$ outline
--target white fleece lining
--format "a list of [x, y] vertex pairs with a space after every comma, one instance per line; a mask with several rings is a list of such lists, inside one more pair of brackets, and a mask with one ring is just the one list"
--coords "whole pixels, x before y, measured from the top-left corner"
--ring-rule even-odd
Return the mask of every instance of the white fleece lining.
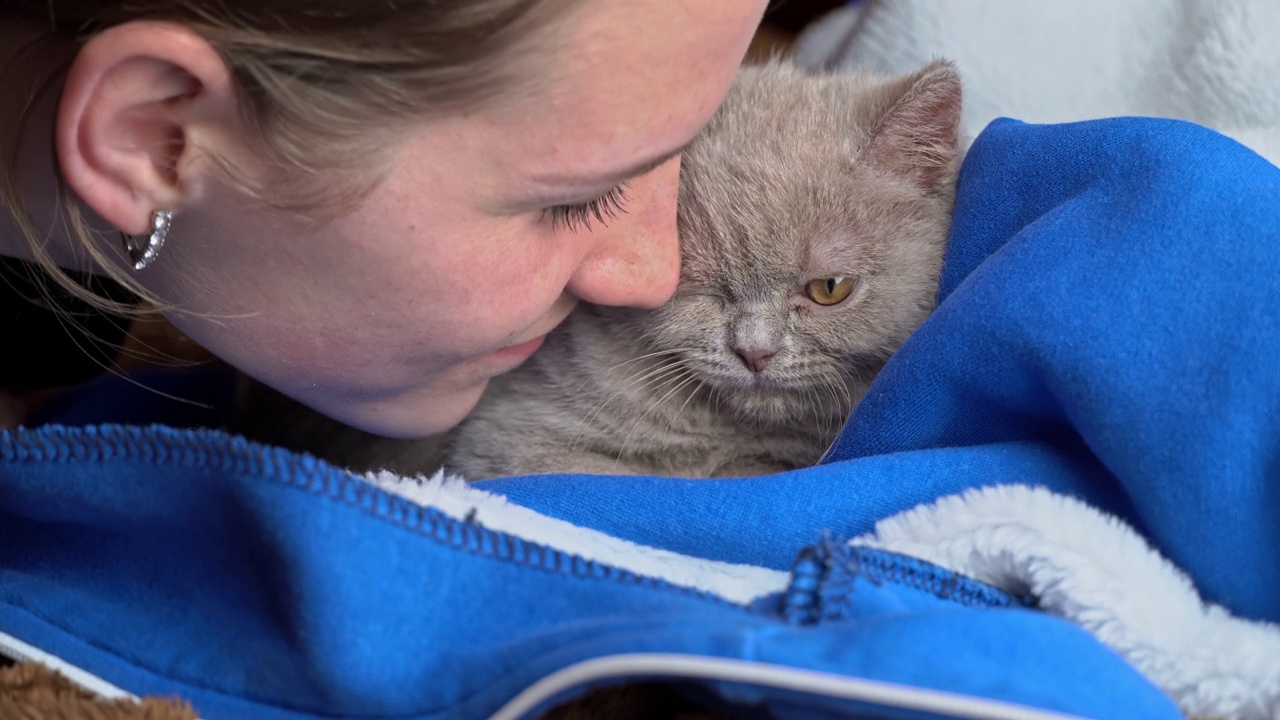
[[917, 557], [1004, 589], [1034, 596], [1042, 610], [1079, 624], [1118, 653], [1172, 697], [1187, 716], [1244, 720], [1274, 720], [1280, 717], [1280, 626], [1233, 617], [1225, 608], [1203, 602], [1187, 576], [1172, 565], [1127, 525], [1078, 501], [1036, 487], [996, 486], [947, 497], [879, 522], [872, 533], [850, 540], [851, 545], [881, 549]]
[[932, 0], [867, 0], [839, 8], [806, 28], [792, 50], [800, 65], [815, 69], [871, 69], [888, 74], [905, 74], [938, 57], [950, 58], [960, 67], [965, 91], [961, 136], [972, 139], [994, 118], [1007, 115], [1031, 123], [1056, 123], [1117, 116], [1151, 116], [1180, 118], [1206, 125], [1237, 139], [1273, 163], [1280, 164], [1280, 85], [1274, 81], [1280, 62], [1274, 35], [1280, 24], [1280, 4], [1272, 0], [1079, 0], [1055, 3], [994, 0], [949, 3]]
[[462, 480], [439, 471], [430, 478], [409, 478], [384, 471], [363, 476], [372, 484], [420, 505], [431, 507], [457, 520], [470, 520], [484, 527], [643, 576], [660, 579], [677, 586], [704, 591], [738, 604], [746, 604], [761, 596], [785, 590], [789, 581], [789, 573], [761, 567], [708, 560], [638, 544], [547, 516], [508, 502], [505, 497], [477, 489]]
[[690, 678], [729, 681], [843, 699], [967, 720], [1084, 720], [1080, 717], [1005, 702], [941, 691], [777, 665], [727, 658], [655, 653], [636, 653], [595, 658], [562, 669], [539, 680], [503, 706], [489, 720], [520, 720], [544, 701], [564, 691], [587, 683], [616, 678], [623, 679], [641, 677]]

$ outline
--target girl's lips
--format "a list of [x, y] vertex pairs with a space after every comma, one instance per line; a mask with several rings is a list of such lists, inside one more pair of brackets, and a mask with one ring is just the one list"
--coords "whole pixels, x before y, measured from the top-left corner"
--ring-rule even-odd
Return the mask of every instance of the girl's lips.
[[510, 362], [518, 364], [526, 360], [534, 354], [543, 344], [547, 335], [542, 335], [531, 340], [515, 345], [500, 349], [492, 354], [496, 357], [506, 362]]

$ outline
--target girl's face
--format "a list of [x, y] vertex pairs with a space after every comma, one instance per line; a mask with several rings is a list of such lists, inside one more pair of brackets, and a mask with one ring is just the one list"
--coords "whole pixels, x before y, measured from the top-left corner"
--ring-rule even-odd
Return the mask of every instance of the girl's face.
[[175, 218], [165, 256], [147, 272], [149, 284], [185, 310], [170, 319], [201, 344], [247, 373], [341, 421], [376, 433], [409, 437], [441, 432], [460, 421], [476, 403], [490, 378], [519, 366], [580, 301], [655, 308], [672, 296], [679, 276], [675, 207], [680, 151], [705, 124], [725, 95], [763, 11], [764, 0], [595, 0], [577, 4], [556, 30], [559, 52], [535, 84], [522, 88], [516, 99], [459, 116], [425, 122], [397, 148], [385, 181], [352, 211], [315, 229], [254, 205], [224, 185], [211, 184]]

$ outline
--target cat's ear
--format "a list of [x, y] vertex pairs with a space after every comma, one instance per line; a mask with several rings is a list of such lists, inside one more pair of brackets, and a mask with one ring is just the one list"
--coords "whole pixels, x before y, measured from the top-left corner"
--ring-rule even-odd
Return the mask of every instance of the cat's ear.
[[863, 155], [865, 161], [897, 175], [905, 176], [926, 190], [932, 190], [951, 179], [958, 150], [958, 138], [962, 101], [961, 79], [953, 64], [945, 60], [935, 60], [917, 72], [887, 86], [886, 109], [875, 124], [870, 141]]

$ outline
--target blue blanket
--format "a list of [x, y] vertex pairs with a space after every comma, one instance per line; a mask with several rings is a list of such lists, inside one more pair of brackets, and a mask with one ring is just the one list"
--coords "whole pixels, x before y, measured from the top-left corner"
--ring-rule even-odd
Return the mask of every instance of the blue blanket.
[[[1245, 617], [1280, 621], [1280, 323], [1280, 170], [1228, 139], [1185, 122], [1119, 118], [1057, 127], [997, 121], [976, 141], [963, 167], [938, 310], [886, 367], [823, 466], [781, 475], [726, 481], [603, 477], [508, 478], [479, 485], [541, 514], [682, 555], [790, 571], [781, 587], [745, 603], [577, 557], [588, 550], [582, 538], [540, 544], [395, 496], [315, 462], [205, 431], [54, 426], [0, 435], [0, 632], [133, 693], [182, 693], [207, 717], [424, 717], [519, 717], [594, 684], [626, 677], [672, 677], [721, 702], [766, 706], [780, 717], [834, 717], [890, 707], [897, 717], [954, 717], [997, 717], [994, 701], [1102, 718], [1179, 718], [1167, 697], [1078, 627], [1034, 611], [1023, 599], [892, 553], [859, 553], [831, 540], [867, 532], [876, 521], [939, 497], [984, 485], [1028, 482], [1070, 495], [1127, 520], [1188, 573], [1206, 597]], [[597, 661], [619, 657], [665, 658], [666, 665], [624, 664], [610, 675]], [[680, 665], [672, 656], [725, 662]], [[541, 679], [545, 693], [516, 697]]]
[[825, 468], [734, 483], [606, 482], [585, 478], [535, 486], [516, 480], [491, 481], [486, 486], [550, 514], [652, 544], [737, 561], [785, 568], [796, 548], [825, 529], [847, 536], [867, 532], [875, 521], [946, 494], [991, 483], [1034, 483], [1075, 496], [1131, 522], [1194, 578], [1208, 598], [1254, 619], [1280, 620], [1280, 170], [1233, 141], [1189, 123], [1149, 119], [1120, 119], [1044, 127], [997, 120], [977, 139], [965, 161], [941, 288], [942, 305], [887, 366], [846, 428]]

